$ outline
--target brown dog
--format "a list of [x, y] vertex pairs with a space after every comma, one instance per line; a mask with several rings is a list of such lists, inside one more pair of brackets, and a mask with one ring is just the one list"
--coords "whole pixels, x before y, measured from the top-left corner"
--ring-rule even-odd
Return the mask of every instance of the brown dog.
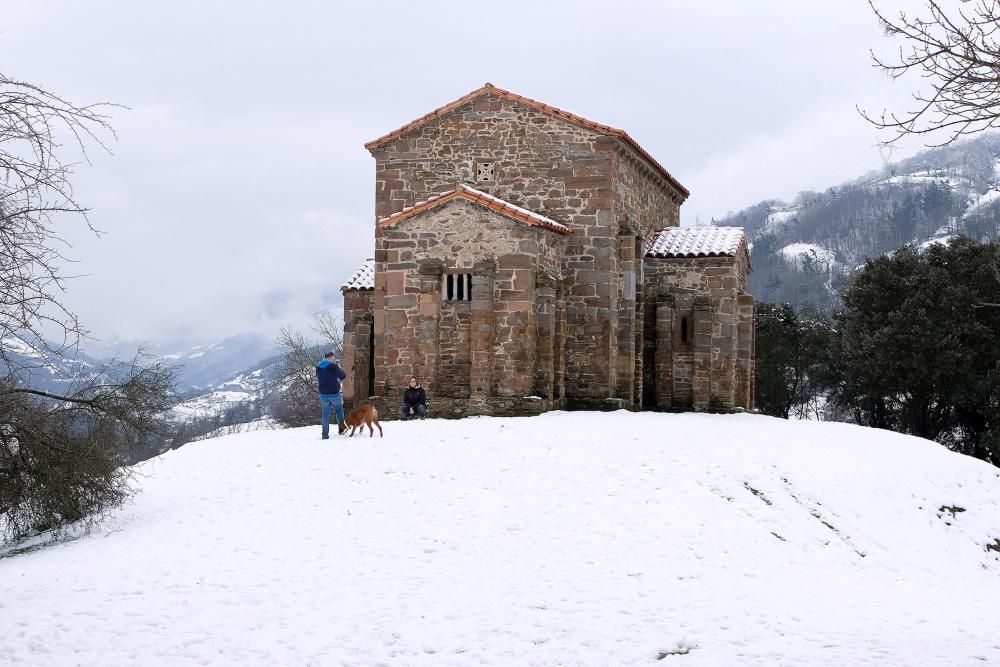
[[383, 431], [378, 421], [378, 413], [376, 409], [373, 405], [368, 404], [355, 409], [351, 411], [345, 420], [345, 425], [352, 428], [349, 437], [353, 437], [357, 428], [363, 430], [365, 424], [368, 426], [371, 438], [374, 434], [373, 423], [378, 427], [380, 433], [380, 437], [383, 437]]

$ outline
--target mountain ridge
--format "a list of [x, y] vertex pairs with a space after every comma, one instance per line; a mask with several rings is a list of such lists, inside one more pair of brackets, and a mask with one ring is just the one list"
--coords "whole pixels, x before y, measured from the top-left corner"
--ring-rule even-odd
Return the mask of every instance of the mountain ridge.
[[1000, 238], [1000, 134], [989, 134], [941, 148], [931, 149], [819, 192], [803, 191], [790, 202], [768, 198], [737, 212], [712, 221], [715, 226], [744, 226], [751, 245], [752, 272], [749, 281], [749, 291], [761, 302], [786, 302], [798, 307], [809, 303], [826, 309], [839, 307], [839, 289], [867, 259], [882, 255], [908, 244], [920, 249], [962, 233], [982, 242]]

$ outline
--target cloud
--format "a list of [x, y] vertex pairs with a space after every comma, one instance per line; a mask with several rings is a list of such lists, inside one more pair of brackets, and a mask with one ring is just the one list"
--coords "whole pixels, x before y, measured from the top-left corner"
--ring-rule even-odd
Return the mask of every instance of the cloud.
[[457, 3], [193, 2], [149, 3], [12, 0], [6, 8], [0, 51], [7, 73], [42, 84], [81, 102], [111, 100], [129, 106], [113, 115], [119, 137], [112, 156], [98, 154], [74, 176], [78, 194], [105, 235], [99, 239], [69, 220], [62, 229], [73, 244], [71, 273], [87, 275], [70, 283], [67, 301], [100, 338], [219, 337], [246, 331], [271, 334], [281, 321], [306, 323], [314, 310], [341, 306], [338, 286], [373, 249], [374, 200], [373, 161], [362, 144], [489, 81], [597, 120], [624, 128], [694, 192], [682, 211], [685, 222], [712, 217], [766, 198], [833, 184], [876, 165], [873, 132], [858, 119], [853, 106], [861, 100], [879, 108], [900, 92], [869, 69], [867, 49], [885, 41], [864, 3], [741, 2], [696, 3], [624, 1], [613, 7], [595, 0], [545, 3], [511, 0], [500, 11]]

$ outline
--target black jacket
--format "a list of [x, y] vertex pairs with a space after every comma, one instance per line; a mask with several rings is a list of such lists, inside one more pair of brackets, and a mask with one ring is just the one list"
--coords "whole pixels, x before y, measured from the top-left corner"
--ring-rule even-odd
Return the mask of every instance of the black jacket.
[[317, 364], [316, 371], [320, 394], [337, 394], [341, 392], [341, 380], [346, 379], [346, 373], [341, 369], [339, 365], [324, 359]]
[[407, 389], [404, 395], [404, 402], [407, 406], [426, 405], [426, 395], [424, 389], [421, 387], [411, 388], [413, 387]]

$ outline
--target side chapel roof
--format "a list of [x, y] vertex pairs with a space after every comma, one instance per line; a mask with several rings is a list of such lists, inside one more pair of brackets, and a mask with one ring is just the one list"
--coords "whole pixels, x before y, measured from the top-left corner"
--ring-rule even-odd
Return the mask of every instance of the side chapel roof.
[[374, 258], [367, 258], [365, 261], [341, 287], [341, 291], [352, 290], [374, 290], [374, 283], [375, 265]]
[[692, 257], [735, 256], [742, 245], [746, 245], [746, 237], [744, 229], [740, 227], [672, 227], [654, 232], [647, 243], [645, 256], [665, 258]]

